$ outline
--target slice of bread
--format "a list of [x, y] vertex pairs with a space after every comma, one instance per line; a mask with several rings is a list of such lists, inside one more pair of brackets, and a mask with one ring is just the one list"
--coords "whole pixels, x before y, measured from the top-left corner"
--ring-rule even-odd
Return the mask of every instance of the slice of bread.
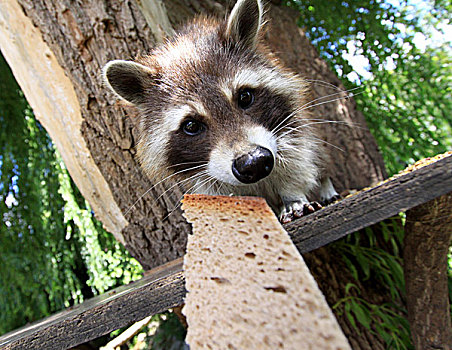
[[231, 197], [196, 195], [185, 195], [183, 202], [184, 215], [193, 226], [193, 234], [188, 237], [187, 253], [184, 259], [184, 269], [187, 293], [184, 310], [188, 322], [187, 340], [191, 350], [204, 349], [351, 349], [315, 281], [290, 238], [264, 200], [253, 197]]

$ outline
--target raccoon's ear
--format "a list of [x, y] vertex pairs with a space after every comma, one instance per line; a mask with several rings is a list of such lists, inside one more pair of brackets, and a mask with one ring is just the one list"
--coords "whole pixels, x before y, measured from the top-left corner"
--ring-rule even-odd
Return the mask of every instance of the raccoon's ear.
[[135, 62], [120, 60], [115, 60], [107, 63], [107, 64], [103, 69], [103, 76], [107, 86], [121, 98], [133, 104], [137, 105], [143, 103], [145, 100], [145, 88], [150, 85], [154, 79], [156, 73], [150, 68]]
[[227, 21], [226, 33], [226, 37], [231, 38], [235, 41], [243, 44], [247, 47], [253, 49], [256, 47], [258, 39], [258, 35], [262, 25], [262, 21], [263, 13], [261, 0], [238, 0], [231, 12]]

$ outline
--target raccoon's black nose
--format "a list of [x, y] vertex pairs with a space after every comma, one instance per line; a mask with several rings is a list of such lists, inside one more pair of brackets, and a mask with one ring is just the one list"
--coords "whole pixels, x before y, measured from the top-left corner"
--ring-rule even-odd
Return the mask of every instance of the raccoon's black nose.
[[258, 146], [256, 149], [248, 153], [237, 158], [233, 162], [232, 167], [232, 171], [234, 175], [240, 182], [248, 184], [256, 182], [264, 178], [270, 174], [273, 168], [274, 164], [274, 159], [272, 153], [268, 149]]

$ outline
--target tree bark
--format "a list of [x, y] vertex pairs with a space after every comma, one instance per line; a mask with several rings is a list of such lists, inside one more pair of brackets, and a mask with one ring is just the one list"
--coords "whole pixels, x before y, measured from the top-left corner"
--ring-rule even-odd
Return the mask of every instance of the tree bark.
[[452, 349], [452, 330], [448, 289], [448, 279], [447, 270], [449, 249], [452, 237], [452, 192], [412, 209], [407, 212], [403, 255], [404, 259], [404, 270], [406, 285], [408, 316], [410, 324], [412, 338], [416, 349]]
[[[124, 109], [101, 83], [101, 68], [111, 59], [131, 59], [150, 50], [153, 46], [162, 41], [164, 32], [168, 33], [198, 13], [213, 13], [223, 17], [233, 4], [229, 1], [168, 0], [164, 1], [133, 0], [80, 1], [6, 0], [0, 3], [0, 31], [8, 34], [0, 45], [28, 100], [33, 100], [32, 107], [61, 152], [71, 174], [82, 193], [89, 201], [99, 219], [132, 254], [147, 269], [184, 255], [189, 226], [183, 218], [179, 209], [173, 210], [179, 203], [183, 190], [177, 186], [165, 193], [171, 185], [158, 185], [143, 196], [152, 186], [142, 172], [134, 157], [136, 138], [133, 111]], [[337, 189], [361, 188], [382, 180], [386, 175], [382, 158], [361, 114], [352, 99], [339, 100], [317, 106], [314, 110], [315, 117], [344, 122], [348, 124], [324, 124], [323, 133], [326, 141], [343, 150], [338, 150], [325, 144], [333, 152], [330, 174]], [[268, 4], [269, 23], [265, 38], [284, 64], [313, 81], [313, 100], [337, 92], [332, 86], [345, 89], [296, 24], [297, 14], [291, 9]], [[321, 250], [307, 259], [330, 304], [342, 296], [335, 288], [343, 289], [347, 282], [343, 265], [339, 269], [335, 257]], [[339, 321], [349, 337], [354, 348], [380, 349], [381, 340], [365, 330], [360, 335], [339, 316]], [[22, 21], [20, 29], [11, 26], [19, 17]], [[30, 43], [28, 32], [20, 31], [25, 27], [34, 35]], [[63, 92], [56, 97], [52, 86]], [[41, 109], [49, 101], [53, 108]], [[230, 4], [227, 10], [224, 3]]]
[[[60, 1], [56, 2], [44, 1], [19, 0], [27, 20], [32, 20], [36, 36], [31, 43], [44, 39], [42, 47], [35, 46], [23, 55], [21, 64], [16, 64], [14, 56], [8, 60], [15, 72], [21, 67], [24, 72], [19, 82], [25, 88], [30, 74], [51, 57], [55, 59], [49, 75], [42, 77], [38, 83], [46, 82], [53, 86], [64, 85], [53, 77], [69, 78], [73, 91], [70, 99], [76, 111], [67, 111], [64, 91], [53, 103], [53, 110], [40, 112], [42, 104], [56, 94], [50, 91], [43, 91], [37, 95], [33, 86], [24, 89], [27, 97], [35, 95], [33, 107], [38, 117], [49, 130], [55, 129], [51, 134], [62, 154], [75, 181], [94, 209], [99, 218], [147, 269], [183, 255], [189, 228], [178, 209], [168, 216], [177, 205], [183, 190], [176, 187], [157, 200], [164, 190], [164, 186], [158, 186], [139, 199], [152, 185], [142, 173], [134, 158], [136, 137], [133, 126], [133, 112], [122, 109], [102, 85], [100, 72], [103, 65], [113, 59], [130, 59], [148, 51], [162, 39], [162, 30], [170, 31], [168, 22], [176, 27], [199, 12], [209, 12], [224, 16], [226, 10], [220, 1], [171, 1], [152, 3], [140, 2], [145, 16], [134, 1], [114, 0], [99, 3]], [[360, 113], [351, 98], [321, 105], [316, 108], [315, 115], [333, 120], [340, 120], [360, 127], [326, 124], [323, 132], [327, 141], [341, 148], [342, 152], [332, 149], [334, 162], [330, 168], [331, 175], [338, 190], [363, 187], [382, 179], [385, 175], [383, 161]], [[287, 8], [272, 6], [269, 12], [271, 30], [267, 31], [266, 38], [269, 44], [287, 65], [307, 78], [342, 87], [339, 81], [323, 62], [295, 23], [296, 14]], [[313, 99], [332, 93], [324, 83], [313, 85]], [[5, 4], [18, 5], [14, 0], [8, 0]], [[68, 131], [60, 133], [65, 125]]]

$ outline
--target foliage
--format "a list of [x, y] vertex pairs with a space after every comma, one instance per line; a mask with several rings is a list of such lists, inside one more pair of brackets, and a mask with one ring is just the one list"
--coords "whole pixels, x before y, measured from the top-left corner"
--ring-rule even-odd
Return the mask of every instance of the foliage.
[[[1, 81], [0, 120], [2, 127], [0, 132], [1, 158], [0, 188], [2, 224], [0, 228], [0, 331], [4, 332], [47, 314], [52, 310], [60, 308], [67, 302], [80, 302], [80, 284], [73, 270], [76, 261], [73, 242], [60, 237], [64, 231], [62, 216], [63, 201], [58, 194], [58, 181], [53, 175], [59, 165], [53, 160], [53, 149], [47, 137], [40, 126], [36, 124], [23, 98], [18, 92], [18, 87], [3, 60], [0, 67], [2, 79]], [[62, 280], [67, 280], [65, 285], [58, 284]]]
[[[405, 317], [400, 315], [401, 314], [394, 309], [394, 305], [390, 304], [375, 305], [368, 302], [364, 299], [356, 296], [349, 295], [341, 300], [332, 308], [336, 309], [343, 305], [343, 309], [347, 318], [358, 333], [360, 332], [356, 322], [358, 322], [373, 333], [377, 334], [383, 338], [389, 349], [413, 349], [410, 341], [409, 324]], [[348, 289], [352, 288], [354, 284], [349, 284]]]
[[[94, 294], [101, 293], [115, 286], [126, 284], [141, 277], [142, 269], [138, 262], [130, 256], [127, 252], [112, 235], [103, 230], [100, 223], [93, 218], [93, 213], [90, 208], [88, 203], [82, 198], [70, 178], [68, 173], [65, 169], [58, 174], [59, 182], [60, 186], [59, 191], [65, 201], [64, 214], [64, 222], [67, 224], [74, 223], [77, 229], [76, 234], [81, 242], [80, 253], [87, 268], [88, 278], [85, 283], [92, 288]], [[68, 225], [66, 232], [66, 239], [69, 239], [73, 233], [73, 225]], [[76, 194], [80, 196], [81, 202], [80, 205], [76, 199]], [[62, 167], [64, 166], [62, 160], [58, 158]]]
[[50, 139], [40, 124], [36, 121], [4, 59], [0, 55], [0, 149], [0, 211], [1, 215], [0, 240], [0, 334], [79, 302], [117, 284], [122, 284], [138, 277], [140, 269], [121, 246], [95, 222], [91, 211], [69, 177], [65, 168]]
[[186, 334], [186, 329], [182, 325], [179, 320], [177, 316], [174, 312], [166, 312], [166, 313], [159, 315], [160, 324], [154, 335], [146, 339], [147, 343], [152, 345], [151, 348], [153, 350], [162, 350], [171, 348], [175, 350], [180, 349], [188, 349], [184, 342]]
[[[185, 342], [186, 330], [173, 310], [169, 310], [164, 313], [153, 315], [146, 323], [132, 338], [122, 345], [122, 348], [125, 348], [137, 350], [145, 349], [160, 350], [172, 349], [173, 350], [184, 350], [188, 349], [188, 345]], [[110, 333], [110, 338], [114, 338], [120, 335], [126, 329], [120, 329]]]
[[362, 93], [355, 96], [358, 106], [363, 112], [382, 152], [389, 173], [393, 174], [416, 160], [444, 152], [452, 147], [452, 71], [450, 47], [438, 45], [420, 49], [414, 44], [424, 37], [434, 43], [432, 36], [437, 35], [441, 24], [448, 18], [451, 3], [440, 0], [433, 3], [426, 1], [421, 2], [423, 10], [417, 10], [407, 1], [385, 1], [379, 0], [351, 1], [290, 0], [286, 3], [300, 11], [299, 23], [305, 30], [308, 36], [321, 54], [342, 79], [348, 89], [358, 86], [362, 87]]
[[[400, 218], [396, 217], [382, 222], [374, 226], [348, 236], [335, 244], [333, 249], [341, 253], [341, 256], [355, 280], [365, 284], [367, 280], [372, 283], [373, 288], [379, 288], [383, 290], [381, 294], [388, 296], [388, 300], [378, 305], [368, 302], [358, 287], [350, 282], [345, 289], [345, 297], [338, 301], [333, 308], [338, 309], [339, 313], [344, 313], [355, 329], [359, 332], [356, 322], [382, 337], [389, 348], [400, 349], [411, 349], [409, 325], [406, 316], [406, 311], [399, 305], [404, 305], [405, 295], [405, 288], [400, 247], [403, 243], [404, 231]], [[376, 231], [383, 238], [384, 247], [376, 238]]]
[[368, 117], [369, 126], [376, 136], [385, 159], [389, 172], [394, 173], [404, 168], [407, 164], [423, 158], [445, 152], [452, 147], [452, 116], [450, 112], [452, 108], [452, 62], [443, 49], [429, 49], [422, 55], [413, 47], [409, 52], [409, 58], [403, 64], [399, 62], [394, 70], [390, 71], [383, 70], [375, 72], [374, 79], [368, 82], [364, 88], [367, 99], [358, 99], [358, 105]]

